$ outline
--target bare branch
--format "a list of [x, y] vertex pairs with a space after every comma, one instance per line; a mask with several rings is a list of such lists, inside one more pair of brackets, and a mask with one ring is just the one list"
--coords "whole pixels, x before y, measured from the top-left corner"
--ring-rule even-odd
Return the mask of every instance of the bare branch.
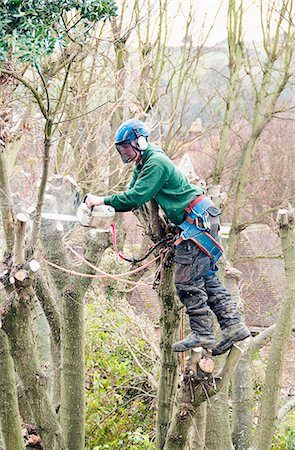
[[293, 397], [280, 408], [278, 412], [277, 418], [278, 422], [282, 421], [287, 414], [292, 411], [295, 407], [295, 397]]
[[45, 119], [49, 118], [48, 117], [48, 114], [40, 95], [39, 94], [36, 88], [30, 84], [28, 80], [24, 79], [23, 77], [19, 75], [15, 72], [0, 68], [0, 73], [4, 73], [13, 77], [19, 81], [26, 87], [30, 90], [36, 100]]

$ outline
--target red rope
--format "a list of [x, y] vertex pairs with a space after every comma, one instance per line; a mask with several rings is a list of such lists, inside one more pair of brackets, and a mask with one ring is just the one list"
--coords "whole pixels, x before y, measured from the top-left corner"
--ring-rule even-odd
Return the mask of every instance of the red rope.
[[116, 231], [115, 227], [115, 223], [113, 222], [111, 225], [111, 230], [113, 245], [114, 249], [117, 254], [121, 259], [125, 260], [125, 258], [123, 254], [118, 250], [117, 245]]

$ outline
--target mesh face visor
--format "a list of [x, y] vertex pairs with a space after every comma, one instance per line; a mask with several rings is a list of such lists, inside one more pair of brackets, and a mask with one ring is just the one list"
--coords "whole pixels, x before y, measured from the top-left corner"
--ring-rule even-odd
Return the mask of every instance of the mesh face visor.
[[136, 158], [138, 154], [135, 149], [131, 144], [130, 141], [123, 141], [119, 143], [115, 143], [115, 146], [120, 155], [122, 160], [124, 164], [130, 163], [132, 161]]

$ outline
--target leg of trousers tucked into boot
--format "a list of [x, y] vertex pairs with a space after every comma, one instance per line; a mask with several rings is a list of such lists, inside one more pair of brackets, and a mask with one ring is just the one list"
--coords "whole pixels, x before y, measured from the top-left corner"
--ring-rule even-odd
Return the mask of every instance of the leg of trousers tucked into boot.
[[188, 315], [190, 326], [194, 336], [193, 339], [191, 336], [175, 344], [174, 351], [183, 351], [191, 347], [200, 345], [205, 348], [212, 348], [214, 345], [213, 320], [212, 313], [207, 303], [208, 297], [206, 291], [204, 278], [208, 271], [210, 263], [209, 257], [202, 252], [191, 240], [181, 242], [176, 251], [175, 260], [176, 264], [175, 277], [175, 283], [177, 291], [181, 301], [186, 307], [186, 311]]
[[205, 287], [208, 297], [207, 303], [216, 316], [220, 326], [222, 330], [223, 329], [240, 322], [241, 318], [236, 303], [232, 298], [230, 294], [227, 290], [222, 284], [219, 280], [215, 274], [211, 276], [204, 276]]
[[216, 316], [220, 325], [222, 331], [222, 335], [221, 339], [213, 349], [213, 356], [222, 354], [231, 348], [234, 343], [245, 339], [250, 336], [250, 332], [246, 326], [241, 321], [240, 315], [236, 303], [232, 298], [229, 292], [224, 287], [216, 276], [216, 275], [205, 277], [205, 288], [208, 295], [208, 304]]

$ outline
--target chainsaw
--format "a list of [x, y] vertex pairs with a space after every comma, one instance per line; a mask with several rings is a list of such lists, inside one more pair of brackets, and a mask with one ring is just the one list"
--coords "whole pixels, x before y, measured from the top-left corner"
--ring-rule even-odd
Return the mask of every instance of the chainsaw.
[[109, 232], [114, 218], [115, 212], [114, 208], [108, 205], [94, 206], [90, 208], [87, 207], [86, 202], [87, 194], [83, 200], [80, 204], [75, 215], [52, 213], [42, 213], [41, 217], [46, 220], [53, 221], [70, 223], [77, 222], [81, 224], [82, 226], [95, 228], [103, 232]]
[[109, 231], [114, 218], [115, 213], [115, 209], [109, 205], [105, 205], [93, 206], [89, 208], [86, 203], [87, 196], [86, 194], [78, 209], [76, 213], [77, 219], [82, 226], [95, 228], [100, 229], [103, 231]]

